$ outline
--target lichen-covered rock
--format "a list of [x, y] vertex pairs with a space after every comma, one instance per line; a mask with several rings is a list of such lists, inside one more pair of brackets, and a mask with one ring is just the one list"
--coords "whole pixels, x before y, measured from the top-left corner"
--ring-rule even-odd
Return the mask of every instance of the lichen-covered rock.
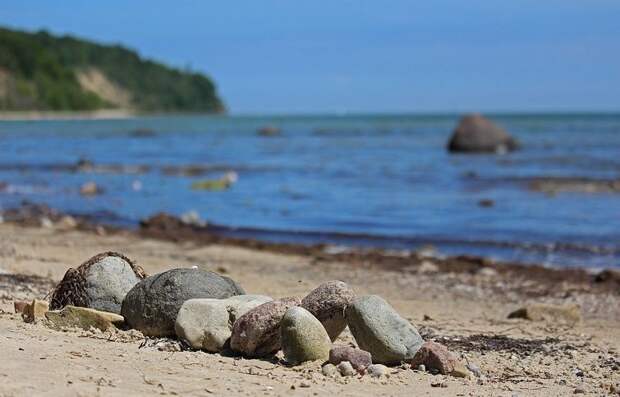
[[444, 345], [432, 341], [424, 342], [410, 363], [413, 367], [417, 367], [420, 365], [424, 365], [426, 370], [435, 370], [442, 374], [446, 375], [453, 372], [457, 363], [456, 359], [448, 350]]
[[288, 297], [265, 303], [250, 310], [237, 319], [234, 323], [230, 342], [230, 346], [232, 350], [250, 357], [261, 357], [278, 351], [281, 347], [280, 324], [283, 316], [289, 308], [300, 304], [299, 298], [293, 297]]
[[225, 299], [232, 296], [244, 294], [244, 290], [229, 278], [213, 272], [198, 269], [178, 268], [148, 277], [134, 286], [127, 294], [122, 304], [121, 312], [129, 326], [140, 331], [147, 336], [175, 336], [175, 323], [178, 312], [184, 302], [190, 299], [205, 298]]
[[372, 358], [370, 353], [366, 351], [348, 346], [335, 346], [329, 352], [329, 362], [335, 365], [347, 360], [359, 373], [364, 373], [367, 367], [372, 364]]
[[328, 358], [331, 344], [328, 334], [322, 324], [308, 311], [301, 307], [292, 307], [287, 310], [280, 323], [281, 335], [281, 344], [285, 359], [290, 364], [296, 364], [308, 361], [325, 360]]
[[141, 280], [145, 277], [144, 271], [128, 258], [121, 254], [113, 252], [104, 252], [91, 258], [75, 269], [71, 268], [67, 271], [62, 280], [54, 290], [51, 297], [50, 308], [55, 311], [69, 305], [92, 308], [98, 310], [116, 313], [120, 313], [122, 302], [128, 292]]
[[415, 327], [402, 317], [381, 297], [374, 295], [359, 297], [346, 309], [346, 318], [350, 329], [359, 347], [372, 355], [373, 362], [384, 364], [397, 364], [401, 362], [410, 360], [415, 356], [423, 341]]
[[351, 288], [345, 283], [341, 281], [329, 281], [322, 284], [308, 294], [302, 301], [301, 306], [314, 315], [323, 325], [333, 342], [347, 326], [344, 316], [345, 307], [352, 302], [355, 297], [355, 295]]
[[454, 131], [447, 145], [450, 152], [467, 152], [471, 153], [478, 152], [506, 152], [518, 149], [519, 143], [504, 130], [486, 118], [478, 114], [471, 114], [463, 117]]
[[221, 352], [232, 335], [232, 326], [237, 318], [253, 308], [272, 300], [270, 297], [258, 295], [239, 295], [224, 299], [191, 299], [184, 302], [179, 311], [175, 323], [175, 332], [178, 337], [194, 349], [200, 349], [212, 352]]

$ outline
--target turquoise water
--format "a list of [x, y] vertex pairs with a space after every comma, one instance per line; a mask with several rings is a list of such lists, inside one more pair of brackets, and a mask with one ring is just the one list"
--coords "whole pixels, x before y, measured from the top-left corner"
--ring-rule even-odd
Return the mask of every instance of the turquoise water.
[[[442, 254], [474, 254], [527, 263], [543, 263], [563, 266], [620, 267], [620, 194], [563, 193], [551, 196], [528, 190], [525, 181], [532, 177], [569, 176], [610, 179], [620, 177], [620, 114], [591, 115], [490, 115], [523, 143], [523, 150], [505, 155], [450, 155], [443, 148], [458, 119], [458, 115], [336, 116], [291, 117], [219, 117], [197, 116], [148, 117], [120, 120], [0, 122], [0, 181], [7, 184], [0, 192], [0, 205], [7, 209], [25, 200], [42, 203], [74, 213], [93, 214], [109, 222], [131, 225], [160, 210], [179, 215], [193, 209], [210, 222], [235, 228], [225, 233], [271, 240], [409, 249], [431, 244]], [[236, 171], [239, 180], [228, 190], [219, 192], [191, 190], [192, 182], [219, 177], [228, 171]], [[209, 166], [211, 171], [199, 176], [170, 175], [169, 167], [195, 165]], [[93, 180], [104, 189], [104, 194], [89, 198], [79, 195], [80, 184]], [[81, 157], [103, 167], [95, 172], [78, 172], [72, 167]], [[278, 137], [260, 137], [255, 131], [265, 125], [277, 125], [282, 131]], [[496, 205], [489, 207], [478, 206], [480, 199], [492, 199]], [[144, 165], [146, 169], [115, 169], [120, 165]], [[136, 129], [147, 130], [153, 134], [134, 134]]]

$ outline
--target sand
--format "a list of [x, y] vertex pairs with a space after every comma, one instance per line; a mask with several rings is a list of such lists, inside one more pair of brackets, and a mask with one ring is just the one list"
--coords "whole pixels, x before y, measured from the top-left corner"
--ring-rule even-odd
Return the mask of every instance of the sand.
[[[358, 266], [349, 262], [317, 260], [311, 256], [286, 254], [220, 244], [207, 245], [196, 242], [173, 242], [144, 238], [129, 232], [103, 236], [84, 231], [60, 231], [53, 228], [23, 227], [4, 223], [0, 228], [0, 396], [61, 395], [65, 396], [192, 395], [335, 395], [342, 396], [415, 395], [460, 396], [564, 396], [583, 391], [585, 395], [611, 395], [610, 386], [620, 384], [620, 291], [592, 291], [569, 282], [559, 283], [553, 288], [528, 280], [508, 280], [492, 272], [465, 273], [408, 271], [386, 271], [377, 266]], [[173, 351], [177, 344], [145, 340], [136, 332], [99, 333], [80, 331], [54, 331], [41, 322], [29, 325], [13, 312], [13, 300], [43, 297], [71, 265], [75, 267], [93, 255], [108, 250], [118, 251], [136, 260], [150, 275], [170, 268], [194, 266], [225, 273], [239, 282], [248, 292], [278, 297], [294, 295], [302, 296], [323, 281], [338, 279], [349, 283], [358, 294], [380, 294], [421, 330], [422, 335], [446, 343], [462, 362], [475, 363], [484, 376], [462, 379], [416, 371], [408, 368], [391, 368], [388, 377], [373, 379], [369, 377], [331, 379], [321, 375], [319, 362], [291, 368], [268, 360], [252, 360], [191, 351]], [[526, 303], [533, 302], [578, 303], [583, 306], [584, 322], [574, 326], [506, 318], [508, 313]], [[346, 344], [354, 340], [347, 330], [336, 343]]]

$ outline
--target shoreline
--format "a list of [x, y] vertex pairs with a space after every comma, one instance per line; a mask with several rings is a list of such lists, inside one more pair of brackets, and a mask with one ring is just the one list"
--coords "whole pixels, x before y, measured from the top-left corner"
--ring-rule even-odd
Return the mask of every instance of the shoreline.
[[140, 114], [132, 110], [126, 109], [103, 109], [92, 111], [4, 111], [0, 112], [0, 121], [29, 121], [52, 120], [97, 120], [120, 119], [137, 118]]
[[[26, 205], [21, 207], [3, 212], [4, 222], [26, 227], [42, 227], [43, 219], [47, 219], [48, 227], [59, 229], [75, 230], [104, 235], [130, 235], [136, 237], [176, 243], [189, 242], [203, 246], [219, 245], [223, 246], [248, 249], [275, 254], [301, 256], [309, 259], [316, 263], [341, 262], [354, 267], [371, 268], [383, 271], [416, 273], [422, 270], [428, 262], [432, 262], [433, 266], [432, 272], [450, 274], [477, 274], [481, 272], [493, 273], [510, 283], [514, 280], [521, 280], [513, 287], [522, 288], [519, 284], [536, 283], [537, 288], [551, 291], [558, 282], [570, 283], [577, 289], [590, 290], [594, 293], [611, 293], [620, 295], [620, 270], [613, 268], [598, 269], [570, 267], [552, 267], [535, 263], [525, 264], [517, 262], [494, 260], [486, 257], [470, 255], [439, 256], [423, 251], [415, 251], [403, 252], [379, 248], [351, 248], [344, 251], [329, 249], [337, 246], [326, 244], [311, 244], [269, 242], [254, 238], [230, 236], [222, 232], [221, 227], [189, 224], [174, 216], [164, 213], [159, 213], [140, 222], [136, 228], [110, 225], [88, 217], [68, 215], [45, 205]], [[66, 227], [66, 218], [72, 219], [70, 227]]]

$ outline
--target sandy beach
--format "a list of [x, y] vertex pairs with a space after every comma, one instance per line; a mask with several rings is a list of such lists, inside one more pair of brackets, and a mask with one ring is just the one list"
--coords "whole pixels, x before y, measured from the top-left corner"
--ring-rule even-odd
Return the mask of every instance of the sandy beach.
[[[387, 270], [368, 264], [326, 259], [318, 260], [316, 255], [288, 254], [237, 246], [227, 243], [174, 242], [141, 237], [137, 233], [126, 231], [104, 235], [84, 231], [20, 226], [7, 223], [0, 225], [0, 339], [4, 356], [0, 363], [0, 396], [50, 395], [341, 395], [346, 396], [373, 395], [528, 396], [533, 395], [562, 396], [578, 393], [589, 395], [611, 395], [618, 391], [620, 339], [620, 295], [615, 288], [595, 289], [570, 280], [554, 283], [554, 287], [526, 278], [507, 280], [500, 271], [452, 272], [428, 265], [396, 270]], [[52, 330], [42, 323], [27, 324], [13, 310], [13, 300], [43, 298], [62, 277], [67, 268], [77, 266], [90, 256], [108, 250], [123, 252], [152, 274], [171, 268], [196, 266], [226, 274], [237, 281], [249, 292], [279, 297], [295, 295], [302, 297], [321, 282], [337, 279], [347, 282], [359, 294], [379, 294], [389, 301], [402, 315], [418, 327], [423, 337], [445, 343], [462, 362], [477, 365], [483, 376], [464, 379], [415, 371], [405, 366], [390, 368], [388, 377], [373, 380], [370, 376], [334, 379], [323, 376], [318, 361], [291, 368], [270, 360], [245, 359], [193, 351], [177, 351], [178, 343], [146, 339], [129, 330], [109, 333]], [[577, 303], [581, 305], [584, 319], [580, 324], [571, 325], [506, 318], [510, 312], [530, 302]], [[348, 330], [335, 343], [342, 344], [355, 342]]]

